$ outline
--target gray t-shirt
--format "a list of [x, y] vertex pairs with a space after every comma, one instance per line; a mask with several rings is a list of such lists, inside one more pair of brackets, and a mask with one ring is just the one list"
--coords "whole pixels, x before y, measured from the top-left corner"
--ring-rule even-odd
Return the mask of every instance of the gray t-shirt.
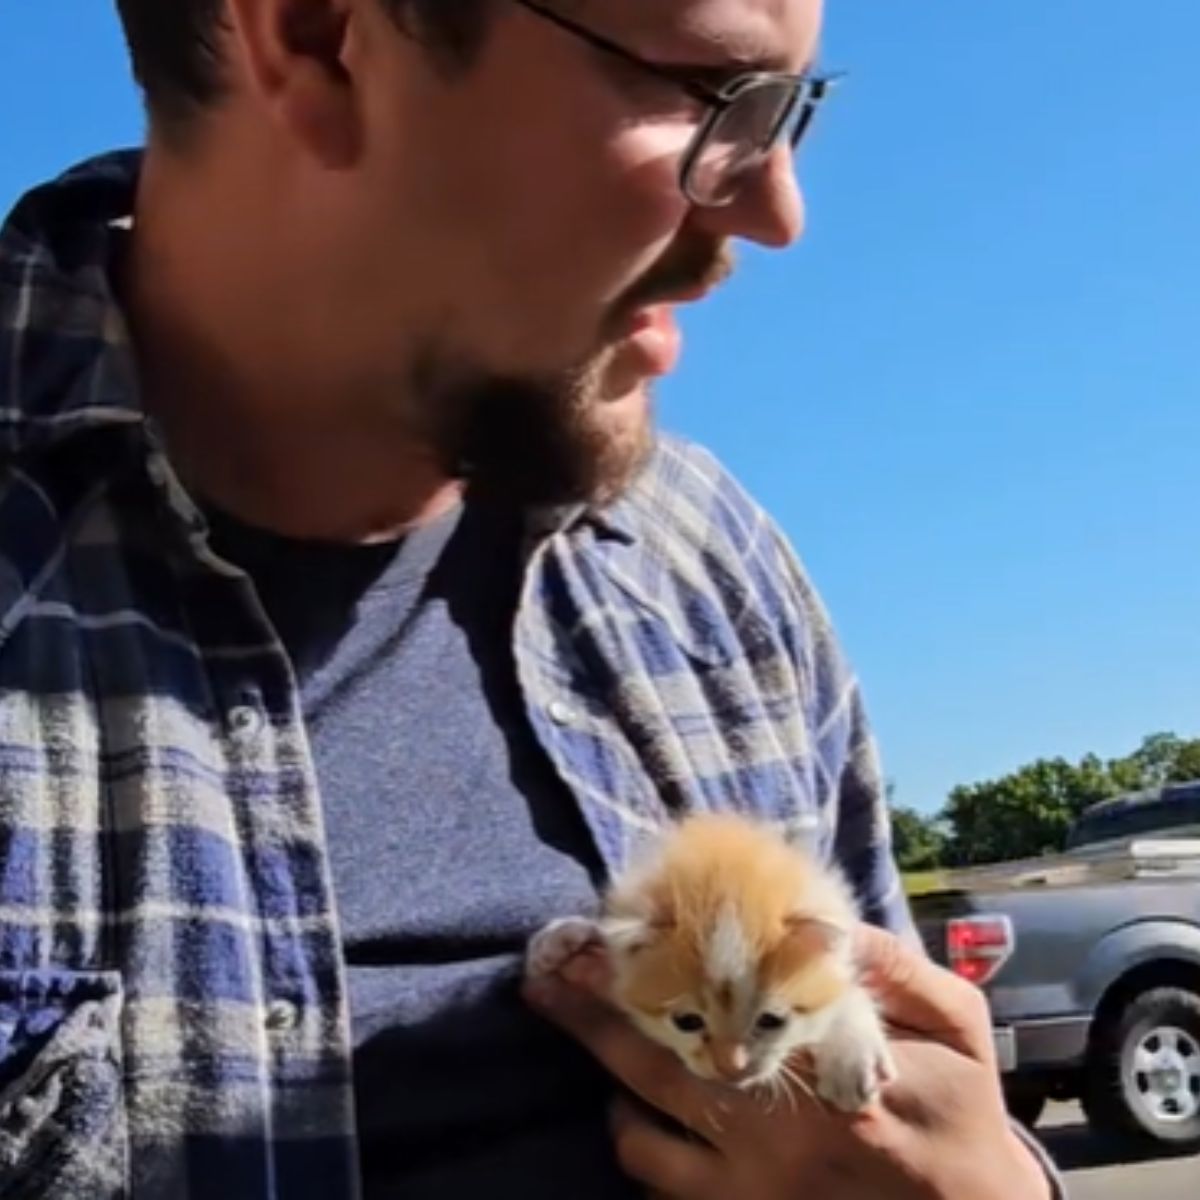
[[611, 1084], [584, 1053], [524, 1008], [517, 991], [521, 955], [528, 936], [552, 917], [594, 908], [601, 865], [581, 816], [529, 729], [516, 678], [511, 633], [519, 583], [518, 522], [510, 513], [472, 503], [396, 544], [351, 547], [278, 538], [211, 513], [214, 549], [249, 572], [297, 671], [321, 789], [350, 987], [359, 1129], [367, 1200], [476, 1200], [482, 1195], [538, 1200], [622, 1200], [641, 1195], [615, 1165], [606, 1124]]

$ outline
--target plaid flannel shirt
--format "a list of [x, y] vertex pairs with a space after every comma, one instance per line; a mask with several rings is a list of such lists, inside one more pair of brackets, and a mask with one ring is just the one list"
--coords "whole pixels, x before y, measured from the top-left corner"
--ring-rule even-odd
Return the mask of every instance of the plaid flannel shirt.
[[[93, 161], [25, 197], [0, 233], [0, 1192], [5, 1196], [169, 1196], [177, 1200], [326, 1200], [357, 1195], [349, 1018], [318, 791], [290, 665], [245, 576], [209, 552], [203, 521], [171, 471], [153, 423], [141, 410], [128, 337], [107, 279], [112, 250], [130, 211], [139, 158], [128, 152]], [[848, 875], [870, 920], [907, 930], [909, 917], [891, 857], [879, 771], [858, 693], [817, 598], [778, 530], [707, 454], [665, 438], [636, 486], [610, 509], [530, 514], [524, 584], [514, 631], [516, 664], [533, 731], [577, 802], [610, 869], [674, 813], [723, 807], [759, 815], [804, 838]]]

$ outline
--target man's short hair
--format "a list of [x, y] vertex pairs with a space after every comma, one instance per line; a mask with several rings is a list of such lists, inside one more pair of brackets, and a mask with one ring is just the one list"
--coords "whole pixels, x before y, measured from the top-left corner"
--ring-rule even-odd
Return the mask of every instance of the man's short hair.
[[[182, 134], [200, 113], [218, 103], [225, 93], [220, 42], [226, 16], [224, 0], [115, 0], [130, 51], [134, 75], [143, 92], [152, 122], [168, 137]], [[378, 0], [404, 31], [425, 44], [448, 70], [467, 66], [482, 43], [492, 0]]]

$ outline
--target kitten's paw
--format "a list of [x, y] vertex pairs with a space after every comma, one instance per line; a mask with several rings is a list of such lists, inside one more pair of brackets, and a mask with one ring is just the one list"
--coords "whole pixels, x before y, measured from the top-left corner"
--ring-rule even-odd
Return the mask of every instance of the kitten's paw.
[[555, 973], [580, 952], [600, 939], [599, 928], [595, 922], [582, 917], [568, 917], [553, 921], [541, 929], [531, 938], [526, 951], [525, 970], [526, 976], [532, 978]]
[[864, 1110], [877, 1100], [883, 1087], [897, 1078], [896, 1066], [885, 1037], [880, 1033], [879, 1037], [871, 1036], [857, 1043], [841, 1042], [815, 1054], [815, 1090], [821, 1099], [842, 1112], [855, 1113]]

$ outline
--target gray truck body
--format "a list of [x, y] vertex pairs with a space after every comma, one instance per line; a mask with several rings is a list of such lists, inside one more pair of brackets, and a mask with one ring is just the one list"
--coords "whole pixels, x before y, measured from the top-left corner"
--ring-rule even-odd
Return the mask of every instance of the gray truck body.
[[[1074, 879], [1068, 882], [1021, 883], [941, 892], [914, 901], [919, 930], [932, 957], [946, 963], [946, 921], [963, 915], [1001, 913], [1009, 917], [1014, 931], [1014, 952], [985, 987], [991, 1008], [1002, 1069], [1010, 1073], [1068, 1073], [1083, 1065], [1093, 1021], [1107, 999], [1152, 977], [1200, 976], [1200, 864], [1197, 872], [1111, 878]], [[1067, 1080], [1059, 1080], [1057, 1090], [1068, 1090]]]
[[1200, 780], [1118, 798], [1089, 808], [1071, 830], [1065, 854], [952, 872], [941, 890], [913, 901], [918, 927], [932, 957], [980, 980], [990, 1003], [997, 1053], [1009, 1107], [1020, 1120], [1034, 1125], [1048, 1098], [1079, 1098], [1091, 1125], [1103, 1134], [1169, 1145], [1176, 1150], [1200, 1150], [1200, 824]]

